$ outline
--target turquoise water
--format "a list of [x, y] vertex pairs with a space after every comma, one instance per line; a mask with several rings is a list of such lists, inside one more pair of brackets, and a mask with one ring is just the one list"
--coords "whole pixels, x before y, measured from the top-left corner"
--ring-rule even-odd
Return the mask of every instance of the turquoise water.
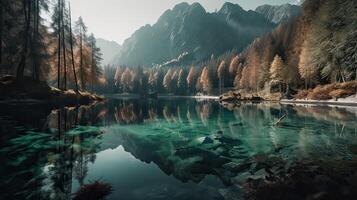
[[[1, 105], [0, 120], [0, 192], [0, 199], [71, 199], [81, 186], [98, 181], [109, 184], [113, 189], [107, 199], [135, 200], [141, 199], [241, 199], [244, 195], [243, 185], [248, 178], [267, 175], [267, 171], [299, 161], [310, 161], [325, 160], [337, 162], [355, 159], [357, 142], [356, 108], [343, 108], [308, 106], [291, 106], [269, 103], [252, 104], [247, 102], [230, 110], [213, 101], [199, 102], [191, 99], [131, 100], [114, 99], [97, 105], [53, 110], [40, 105], [22, 106]], [[288, 114], [278, 126], [273, 125], [283, 114]]]

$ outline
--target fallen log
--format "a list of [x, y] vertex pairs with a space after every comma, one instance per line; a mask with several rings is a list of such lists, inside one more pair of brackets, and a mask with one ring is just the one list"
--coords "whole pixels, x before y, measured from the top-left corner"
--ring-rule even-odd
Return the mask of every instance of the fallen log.
[[279, 118], [277, 122], [274, 123], [274, 126], [280, 125], [278, 124], [282, 122], [281, 121], [288, 115], [286, 114], [283, 115], [283, 116]]

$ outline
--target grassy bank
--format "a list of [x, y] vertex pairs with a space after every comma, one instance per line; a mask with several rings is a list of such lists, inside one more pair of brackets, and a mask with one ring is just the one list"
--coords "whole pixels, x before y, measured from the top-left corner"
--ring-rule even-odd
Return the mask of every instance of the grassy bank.
[[0, 78], [0, 101], [21, 102], [39, 102], [48, 104], [53, 105], [63, 105], [68, 106], [82, 104], [89, 104], [96, 101], [100, 101], [104, 100], [104, 98], [94, 94], [87, 92], [83, 92], [79, 91], [78, 93], [72, 90], [68, 90], [64, 91], [57, 88], [51, 87], [45, 82], [39, 81], [34, 81], [30, 78], [25, 78], [21, 81], [17, 80], [14, 76], [4, 76]]

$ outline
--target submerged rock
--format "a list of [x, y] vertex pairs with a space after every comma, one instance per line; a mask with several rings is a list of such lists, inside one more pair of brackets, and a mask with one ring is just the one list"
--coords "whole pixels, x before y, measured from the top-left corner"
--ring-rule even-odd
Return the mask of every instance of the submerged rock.
[[214, 142], [211, 138], [207, 137], [206, 136], [202, 142], [202, 144], [210, 144]]

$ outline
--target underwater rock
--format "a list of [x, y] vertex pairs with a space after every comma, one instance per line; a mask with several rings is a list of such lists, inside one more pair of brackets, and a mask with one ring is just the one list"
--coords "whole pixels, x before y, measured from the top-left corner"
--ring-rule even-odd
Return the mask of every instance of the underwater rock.
[[241, 122], [237, 123], [231, 125], [233, 126], [241, 126], [245, 125]]
[[207, 137], [206, 136], [202, 142], [202, 144], [210, 144], [214, 142], [211, 138]]
[[349, 147], [349, 151], [354, 154], [357, 155], [357, 145], [350, 145]]
[[252, 163], [243, 163], [239, 164], [232, 162], [230, 162], [225, 164], [224, 163], [223, 168], [224, 168], [233, 172], [239, 173], [244, 171], [248, 171], [250, 168]]
[[233, 200], [242, 199], [243, 197], [243, 193], [239, 187], [235, 186], [231, 186], [231, 187], [224, 189], [219, 189], [220, 194], [223, 196], [224, 200]]
[[218, 142], [219, 141], [222, 143], [232, 145], [241, 145], [242, 143], [242, 141], [237, 139], [229, 138], [224, 136], [220, 138], [218, 138]]

